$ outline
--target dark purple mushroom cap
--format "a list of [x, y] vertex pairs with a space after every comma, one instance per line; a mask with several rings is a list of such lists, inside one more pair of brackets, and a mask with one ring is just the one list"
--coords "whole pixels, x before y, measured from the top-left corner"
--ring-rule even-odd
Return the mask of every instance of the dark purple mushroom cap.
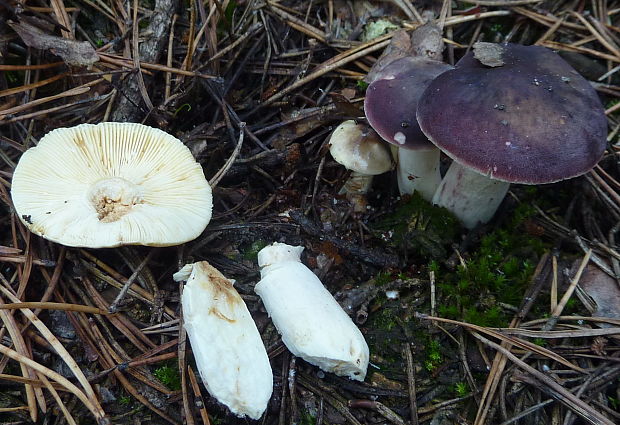
[[428, 149], [431, 145], [427, 138], [422, 132], [416, 120], [416, 110], [419, 98], [432, 80], [442, 73], [453, 68], [449, 65], [438, 61], [417, 57], [407, 57], [396, 60], [383, 69], [374, 81], [367, 88], [364, 106], [368, 122], [383, 139], [401, 148], [410, 149]]
[[500, 46], [502, 66], [486, 67], [470, 52], [457, 63], [456, 68], [437, 77], [427, 88], [418, 104], [417, 119], [423, 131], [433, 143], [456, 161], [492, 178], [513, 183], [537, 184], [554, 182], [580, 175], [590, 170], [600, 159], [606, 146], [607, 122], [601, 101], [592, 86], [557, 54], [543, 47], [504, 44]]

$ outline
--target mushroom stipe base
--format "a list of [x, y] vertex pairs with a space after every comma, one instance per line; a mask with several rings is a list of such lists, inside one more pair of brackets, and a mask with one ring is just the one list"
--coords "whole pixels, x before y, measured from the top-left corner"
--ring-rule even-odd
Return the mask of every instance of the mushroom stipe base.
[[93, 185], [88, 196], [90, 202], [97, 212], [99, 221], [106, 223], [117, 221], [126, 214], [136, 205], [144, 203], [143, 196], [143, 192], [140, 187], [125, 179], [117, 177], [114, 177], [100, 180]]

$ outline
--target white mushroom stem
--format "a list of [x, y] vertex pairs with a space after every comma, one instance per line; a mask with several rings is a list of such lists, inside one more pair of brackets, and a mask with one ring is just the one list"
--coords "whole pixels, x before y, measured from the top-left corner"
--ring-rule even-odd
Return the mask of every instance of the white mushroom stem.
[[399, 190], [401, 195], [408, 194], [412, 194], [417, 191], [425, 199], [429, 201], [431, 200], [441, 181], [440, 171], [439, 167], [440, 163], [440, 150], [434, 147], [430, 147], [427, 149], [417, 149], [415, 150], [398, 148], [398, 154], [397, 178]]
[[367, 194], [372, 184], [373, 179], [374, 175], [368, 175], [353, 171], [352, 171], [348, 179], [343, 186], [339, 192], [341, 194], [345, 194], [348, 198], [350, 194], [351, 195], [355, 196]]
[[181, 298], [184, 322], [200, 375], [209, 393], [238, 416], [248, 416], [253, 419], [258, 419], [265, 410], [272, 393], [273, 377], [268, 357], [257, 328], [242, 298], [233, 287], [233, 281], [226, 278], [206, 261], [185, 265], [174, 277], [176, 281], [187, 280]]
[[352, 171], [349, 177], [340, 190], [338, 194], [345, 195], [353, 207], [353, 211], [360, 213], [366, 211], [367, 202], [366, 195], [371, 187], [374, 176], [360, 173]]
[[277, 329], [281, 333], [283, 342], [292, 353], [328, 372], [362, 381], [365, 377], [369, 359], [369, 350], [363, 336], [347, 314], [311, 270], [300, 262], [300, 257], [303, 247], [275, 243], [258, 252], [258, 261], [261, 268], [261, 281], [257, 283], [255, 290], [262, 300]]
[[463, 224], [466, 228], [471, 229], [480, 223], [486, 223], [492, 218], [508, 191], [509, 183], [489, 178], [457, 163], [453, 162], [434, 195], [432, 202], [439, 206], [444, 207], [454, 214]]

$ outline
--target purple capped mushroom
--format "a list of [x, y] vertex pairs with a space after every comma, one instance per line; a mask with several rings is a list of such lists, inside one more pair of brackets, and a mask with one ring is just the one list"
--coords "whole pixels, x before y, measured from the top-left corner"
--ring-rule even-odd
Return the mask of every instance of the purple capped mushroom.
[[468, 229], [491, 219], [507, 191], [510, 183], [531, 184], [551, 183], [578, 176], [587, 172], [601, 159], [606, 145], [607, 122], [602, 104], [593, 87], [557, 54], [543, 47], [506, 44], [476, 43], [474, 53], [467, 53], [456, 65], [455, 69], [444, 73], [435, 79], [424, 92], [418, 104], [417, 119], [424, 134], [438, 147], [454, 160], [433, 198], [433, 202], [452, 211]]
[[430, 142], [421, 130], [417, 122], [415, 113], [419, 99], [426, 87], [440, 74], [452, 68], [450, 65], [431, 59], [420, 57], [405, 57], [396, 60], [381, 70], [372, 84], [367, 88], [364, 106], [368, 122], [382, 138], [398, 148], [397, 170], [398, 185], [401, 194], [410, 194], [417, 190], [427, 200], [431, 199], [441, 181], [439, 166], [440, 151]]

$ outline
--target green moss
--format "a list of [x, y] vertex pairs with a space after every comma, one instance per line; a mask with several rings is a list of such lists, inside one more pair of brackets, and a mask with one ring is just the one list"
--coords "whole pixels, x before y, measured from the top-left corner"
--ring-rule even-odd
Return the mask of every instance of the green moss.
[[387, 284], [393, 281], [394, 279], [391, 273], [385, 272], [380, 272], [375, 276], [374, 281], [375, 286], [382, 286]]
[[4, 74], [5, 77], [9, 87], [17, 87], [21, 85], [24, 80], [24, 72], [22, 71], [6, 71]]
[[131, 402], [131, 397], [127, 395], [123, 396], [122, 395], [119, 399], [119, 404], [123, 406], [129, 406]]
[[372, 227], [381, 234], [388, 237], [388, 243], [399, 248], [406, 249], [425, 258], [434, 259], [443, 259], [447, 257], [446, 246], [456, 238], [460, 226], [456, 218], [445, 209], [432, 205], [423, 199], [418, 193], [408, 196], [399, 204], [394, 213], [384, 218]]
[[504, 30], [504, 28], [502, 24], [497, 23], [492, 25], [491, 24], [490, 31], [491, 33], [496, 34], [502, 34], [502, 33]]
[[302, 409], [300, 417], [301, 415], [300, 421], [301, 425], [315, 425], [316, 423], [316, 417], [313, 415], [307, 410], [303, 410]]
[[387, 307], [383, 307], [378, 310], [372, 317], [372, 322], [371, 326], [375, 329], [383, 331], [391, 331], [398, 325], [396, 312], [394, 309]]
[[142, 18], [144, 19], [140, 19], [138, 23], [138, 27], [141, 29], [144, 29], [148, 27], [150, 23], [150, 20], [147, 18]]
[[366, 326], [369, 330], [365, 335], [367, 341], [372, 354], [377, 356], [382, 360], [380, 365], [382, 373], [399, 370], [402, 357], [400, 350], [401, 343], [407, 339], [401, 326], [404, 322], [399, 315], [403, 313], [398, 301], [389, 301], [384, 297], [379, 297], [377, 300], [380, 306], [374, 305], [368, 310], [374, 311], [369, 316]]
[[443, 361], [443, 357], [441, 353], [441, 345], [438, 339], [430, 339], [427, 345], [426, 352], [426, 358], [424, 362], [425, 369], [431, 372], [437, 368]]
[[153, 374], [157, 379], [169, 388], [176, 391], [181, 389], [181, 379], [178, 368], [177, 364], [174, 360], [166, 362], [164, 365], [154, 370]]
[[463, 382], [457, 382], [454, 386], [454, 392], [456, 397], [463, 397], [469, 394], [469, 389], [467, 383]]
[[225, 10], [224, 17], [224, 18], [229, 26], [232, 22], [234, 12], [238, 5], [236, 1], [232, 0], [228, 4]]
[[361, 93], [365, 93], [367, 88], [369, 85], [369, 84], [362, 80], [358, 80], [356, 83], [357, 90], [358, 89]]
[[260, 239], [253, 242], [246, 248], [242, 252], [243, 259], [255, 262], [257, 261], [258, 252], [265, 247], [269, 245], [269, 243]]
[[500, 303], [518, 305], [534, 270], [536, 260], [542, 253], [546, 246], [543, 241], [524, 232], [522, 228], [523, 222], [532, 216], [535, 211], [528, 205], [524, 204], [516, 208], [512, 216], [503, 226], [484, 236], [481, 240], [478, 249], [472, 252], [464, 265], [459, 265], [455, 272], [437, 270], [438, 263], [429, 264], [436, 272], [436, 277], [442, 300], [437, 311], [443, 316], [462, 320], [484, 326], [506, 326], [509, 316], [500, 307]]

